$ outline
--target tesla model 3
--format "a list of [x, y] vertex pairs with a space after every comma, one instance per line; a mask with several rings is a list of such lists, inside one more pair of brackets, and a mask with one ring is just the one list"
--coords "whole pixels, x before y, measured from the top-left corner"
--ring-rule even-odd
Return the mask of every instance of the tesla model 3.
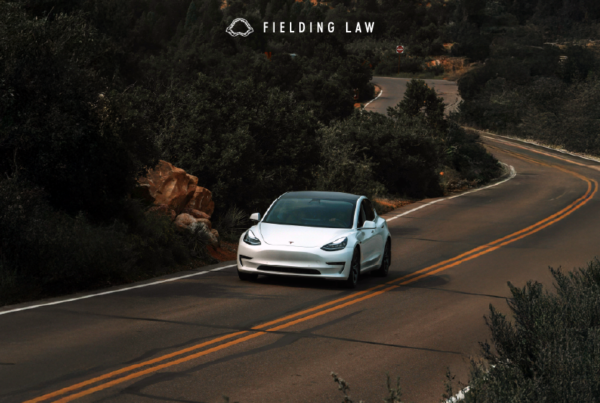
[[313, 191], [287, 192], [273, 202], [263, 217], [257, 212], [249, 218], [257, 223], [240, 236], [237, 260], [238, 273], [241, 280], [254, 280], [260, 275], [274, 275], [319, 278], [344, 281], [347, 286], [352, 288], [356, 286], [359, 275], [374, 270], [378, 275], [386, 276], [391, 262], [391, 238], [385, 219], [379, 217], [366, 197], [346, 193]]

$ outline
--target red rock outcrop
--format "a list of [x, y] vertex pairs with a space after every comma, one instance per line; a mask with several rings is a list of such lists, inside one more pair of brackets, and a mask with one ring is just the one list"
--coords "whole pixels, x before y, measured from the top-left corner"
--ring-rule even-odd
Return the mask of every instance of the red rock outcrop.
[[205, 188], [200, 187], [196, 187], [192, 197], [188, 203], [186, 207], [192, 209], [202, 211], [211, 216], [214, 211], [214, 203], [212, 200], [212, 192]]
[[196, 219], [192, 216], [188, 214], [184, 213], [177, 215], [174, 222], [178, 227], [186, 229], [191, 229], [192, 225], [196, 223]]
[[200, 218], [210, 218], [214, 210], [214, 203], [212, 200], [212, 194], [208, 189], [197, 186], [198, 182], [198, 177], [186, 173], [183, 169], [174, 166], [168, 162], [160, 160], [158, 165], [153, 169], [149, 170], [146, 176], [139, 179], [140, 187], [146, 191], [154, 200], [154, 204], [161, 205], [165, 205], [174, 210], [176, 214], [180, 214], [187, 208], [199, 211], [205, 213], [208, 217], [197, 217]]
[[215, 246], [219, 244], [218, 231], [215, 229], [211, 229], [212, 226], [210, 221], [208, 219], [200, 218], [196, 218], [191, 215], [186, 213], [183, 213], [176, 216], [175, 221], [174, 221], [177, 226], [183, 229], [193, 231], [201, 225], [203, 229], [207, 234], [210, 240], [210, 243]]
[[173, 209], [177, 214], [181, 213], [191, 199], [197, 187], [198, 178], [188, 174], [182, 169], [175, 167], [171, 164], [165, 161], [161, 160], [155, 168], [148, 171], [147, 175], [139, 180], [142, 186], [149, 185], [149, 193], [155, 200], [154, 204], [166, 205]]
[[185, 208], [182, 213], [186, 213], [191, 215], [196, 218], [210, 219], [212, 217], [206, 213], [205, 212], [194, 209], [189, 208]]
[[212, 199], [212, 194], [208, 189], [197, 186], [198, 178], [187, 173], [182, 169], [174, 166], [168, 162], [160, 160], [158, 165], [153, 169], [149, 170], [145, 177], [140, 178], [136, 196], [153, 202], [154, 206], [149, 211], [157, 211], [169, 216], [179, 228], [193, 231], [199, 225], [203, 226], [211, 239], [211, 243], [216, 246], [219, 242], [217, 230], [213, 229], [210, 219], [214, 209], [214, 203]]

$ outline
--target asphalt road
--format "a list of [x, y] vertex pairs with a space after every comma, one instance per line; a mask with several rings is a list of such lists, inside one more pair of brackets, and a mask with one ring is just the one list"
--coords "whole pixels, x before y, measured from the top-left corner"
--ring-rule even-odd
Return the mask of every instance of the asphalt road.
[[[387, 215], [393, 239], [393, 260], [388, 279], [366, 276], [352, 292], [326, 282], [262, 277], [256, 283], [240, 282], [233, 267], [166, 283], [16, 312], [12, 310], [65, 299], [50, 300], [0, 309], [0, 402], [40, 401], [123, 402], [223, 402], [223, 394], [238, 402], [341, 402], [342, 396], [329, 374], [334, 370], [350, 384], [352, 399], [378, 402], [386, 395], [386, 372], [393, 378], [399, 375], [406, 402], [438, 402], [444, 390], [444, 375], [448, 366], [461, 381], [467, 381], [469, 359], [479, 355], [478, 343], [490, 337], [483, 320], [490, 303], [507, 313], [508, 281], [520, 287], [532, 278], [550, 286], [549, 266], [580, 267], [599, 253], [600, 223], [597, 183], [600, 173], [596, 163], [542, 149], [486, 138], [491, 152], [516, 170], [516, 177], [493, 187], [438, 202], [398, 217], [432, 200], [409, 205]], [[396, 103], [402, 94], [393, 89], [402, 86], [391, 79], [378, 80], [386, 97], [369, 105], [374, 110], [385, 109], [386, 102]]]
[[[404, 79], [381, 77], [374, 77], [373, 82], [382, 88], [383, 92], [376, 100], [364, 108], [369, 111], [379, 112], [385, 114], [388, 107], [394, 107], [401, 100], [406, 88], [406, 86], [410, 79]], [[438, 94], [444, 101], [447, 105], [446, 112], [456, 111], [458, 105], [461, 100], [458, 94], [456, 83], [454, 82], [442, 80], [424, 80], [428, 86], [435, 89]]]

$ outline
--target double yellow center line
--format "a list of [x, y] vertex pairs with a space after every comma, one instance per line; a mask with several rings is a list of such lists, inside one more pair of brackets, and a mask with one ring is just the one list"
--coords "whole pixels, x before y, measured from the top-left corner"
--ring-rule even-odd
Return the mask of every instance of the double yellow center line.
[[597, 182], [577, 173], [558, 166], [540, 162], [506, 150], [501, 150], [517, 157], [538, 164], [555, 168], [573, 175], [586, 182], [588, 186], [585, 194], [558, 212], [526, 228], [494, 241], [478, 247], [457, 256], [377, 286], [259, 325], [250, 329], [229, 334], [143, 362], [125, 367], [30, 400], [24, 403], [43, 402], [55, 398], [54, 402], [68, 402], [166, 368], [181, 364], [236, 345], [272, 332], [278, 331], [369, 299], [394, 289], [440, 272], [493, 251], [537, 232], [568, 216], [591, 200], [598, 190]]

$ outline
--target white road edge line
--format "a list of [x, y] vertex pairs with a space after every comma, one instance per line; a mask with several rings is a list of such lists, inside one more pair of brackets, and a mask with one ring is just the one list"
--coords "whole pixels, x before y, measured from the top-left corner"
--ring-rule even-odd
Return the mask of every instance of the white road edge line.
[[387, 222], [391, 221], [408, 214], [413, 213], [413, 212], [441, 201], [448, 200], [463, 196], [469, 194], [477, 192], [497, 186], [506, 182], [516, 176], [516, 171], [513, 166], [509, 166], [501, 162], [501, 164], [509, 168], [510, 172], [509, 177], [501, 181], [488, 186], [476, 189], [450, 197], [442, 198], [435, 200], [421, 206], [415, 208], [403, 213], [397, 215], [391, 218], [386, 219]]
[[69, 302], [91, 298], [111, 294], [122, 292], [134, 289], [142, 288], [150, 286], [174, 281], [195, 276], [203, 275], [208, 273], [222, 270], [237, 266], [235, 265], [227, 265], [229, 266], [220, 267], [213, 269], [171, 278], [135, 286], [88, 295], [80, 297], [73, 298], [41, 304], [24, 307], [0, 312], [0, 315], [33, 309], [48, 306], [56, 305]]
[[476, 129], [469, 127], [464, 127], [478, 132], [488, 134], [482, 136], [494, 140], [498, 140], [493, 137], [490, 137], [490, 135], [525, 144], [532, 145], [553, 151], [590, 161], [596, 162], [600, 162], [600, 158], [593, 156], [594, 155], [581, 154], [563, 149], [555, 148], [539, 143], [534, 140], [523, 139], [521, 138], [502, 135], [487, 131]]
[[468, 386], [463, 389], [464, 390], [459, 391], [456, 395], [447, 400], [446, 399], [446, 403], [455, 403], [457, 402], [465, 399], [465, 395], [470, 389], [470, 387]]
[[364, 105], [363, 109], [367, 109], [365, 108], [371, 103], [376, 100], [382, 95], [383, 91], [380, 86], [380, 92], [374, 99], [370, 101], [366, 104]]

